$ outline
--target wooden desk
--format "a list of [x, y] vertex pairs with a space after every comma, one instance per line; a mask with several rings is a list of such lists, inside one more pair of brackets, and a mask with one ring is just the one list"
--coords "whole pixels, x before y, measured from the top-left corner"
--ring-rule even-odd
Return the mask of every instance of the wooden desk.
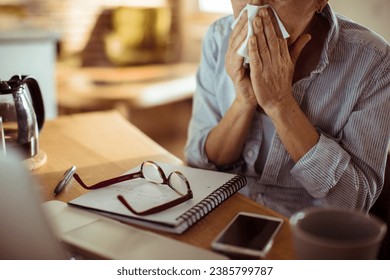
[[[69, 186], [55, 198], [52, 192], [62, 176], [63, 172], [73, 164], [77, 166], [78, 172], [87, 181], [92, 182], [97, 181], [121, 174], [147, 159], [179, 164], [183, 163], [149, 138], [128, 122], [119, 114], [113, 111], [104, 112], [79, 114], [61, 117], [55, 120], [48, 121], [43, 128], [40, 139], [40, 148], [47, 153], [48, 159], [46, 165], [32, 172], [42, 187], [42, 193], [44, 200], [58, 199], [66, 202], [86, 192], [86, 191], [73, 180]], [[286, 218], [260, 205], [237, 193], [218, 207], [183, 234], [179, 235], [162, 233], [164, 235], [201, 247], [209, 249], [211, 242], [216, 236], [238, 212], [245, 211], [282, 217], [286, 220], [281, 231], [277, 236], [273, 246], [266, 258], [273, 259], [290, 259], [294, 257], [290, 230]]]

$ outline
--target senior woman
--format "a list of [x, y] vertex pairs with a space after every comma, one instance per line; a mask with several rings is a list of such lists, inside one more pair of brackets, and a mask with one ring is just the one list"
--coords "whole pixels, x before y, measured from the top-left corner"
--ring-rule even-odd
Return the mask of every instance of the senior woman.
[[[383, 186], [385, 164], [390, 132], [390, 47], [384, 40], [369, 30], [333, 12], [327, 0], [273, 0], [257, 1], [231, 0], [234, 15], [225, 17], [215, 22], [209, 29], [204, 39], [201, 60], [197, 76], [197, 84], [185, 153], [189, 164], [196, 167], [245, 174], [249, 183], [241, 192], [256, 201], [288, 216], [301, 209], [312, 206], [339, 207], [367, 212], [378, 196]], [[245, 11], [232, 31], [231, 25], [247, 4], [272, 6], [260, 10], [252, 23], [253, 33], [248, 42], [249, 66], [245, 66], [244, 59], [237, 51], [243, 43], [248, 32], [248, 16]], [[290, 36], [286, 39], [282, 38], [277, 15]]]

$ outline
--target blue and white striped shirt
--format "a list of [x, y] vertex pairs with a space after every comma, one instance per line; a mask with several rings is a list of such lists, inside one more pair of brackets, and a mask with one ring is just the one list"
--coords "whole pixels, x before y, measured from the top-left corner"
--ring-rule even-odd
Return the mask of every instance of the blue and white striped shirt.
[[[329, 5], [323, 10], [323, 16], [327, 18], [331, 27], [318, 65], [311, 74], [293, 85], [293, 94], [305, 114], [320, 133], [320, 140], [299, 162], [294, 163], [283, 146], [277, 134], [274, 134], [268, 151], [262, 151], [263, 133], [263, 124], [259, 111], [254, 115], [242, 154], [243, 164], [230, 171], [246, 174], [249, 183], [242, 192], [257, 202], [288, 216], [301, 209], [312, 206], [325, 205], [366, 211], [370, 208], [382, 189], [386, 154], [389, 143], [390, 131], [390, 48], [387, 42], [371, 31], [333, 12]], [[197, 89], [194, 97], [193, 110], [185, 152], [188, 163], [193, 166], [208, 169], [218, 169], [208, 160], [204, 147], [208, 134], [220, 121], [235, 99], [236, 95], [234, 86], [225, 69], [225, 54], [227, 50], [233, 16], [228, 16], [217, 21], [209, 29], [203, 41], [202, 57], [197, 76]], [[269, 152], [264, 167], [260, 165], [259, 154]]]

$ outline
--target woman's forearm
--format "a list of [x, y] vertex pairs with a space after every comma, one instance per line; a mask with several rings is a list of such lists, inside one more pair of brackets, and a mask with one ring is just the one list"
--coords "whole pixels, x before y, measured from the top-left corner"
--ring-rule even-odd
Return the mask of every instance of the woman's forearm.
[[254, 112], [256, 108], [247, 104], [245, 104], [236, 99], [219, 124], [211, 130], [206, 141], [205, 150], [209, 160], [213, 163], [220, 166], [234, 163], [235, 162], [240, 159], [242, 151]]
[[267, 113], [271, 119], [280, 138], [282, 143], [294, 162], [298, 162], [304, 155], [318, 143], [320, 136], [318, 132], [310, 122], [300, 108], [298, 104], [292, 96], [288, 101], [282, 103], [267, 111]]

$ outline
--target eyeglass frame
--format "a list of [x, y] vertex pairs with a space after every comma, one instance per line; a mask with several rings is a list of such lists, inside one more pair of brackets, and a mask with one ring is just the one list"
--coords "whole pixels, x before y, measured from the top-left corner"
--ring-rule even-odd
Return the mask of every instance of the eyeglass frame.
[[[139, 171], [132, 173], [126, 174], [116, 177], [99, 182], [90, 186], [85, 184], [77, 173], [74, 173], [73, 176], [78, 183], [85, 189], [89, 190], [93, 190], [102, 188], [107, 187], [114, 184], [135, 179], [145, 179], [149, 181], [157, 184], [166, 185], [172, 190], [181, 196], [180, 197], [171, 201], [162, 204], [143, 211], [137, 211], [129, 205], [125, 198], [121, 195], [117, 196], [118, 200], [131, 212], [136, 215], [143, 216], [154, 214], [168, 209], [178, 205], [193, 198], [193, 193], [190, 186], [188, 179], [179, 171], [172, 171], [167, 178], [164, 171], [158, 164], [153, 161], [144, 161], [141, 165], [141, 167]], [[163, 181], [162, 183], [157, 183], [145, 177], [143, 173], [143, 168], [145, 164], [151, 164], [158, 168], [157, 169]], [[175, 174], [181, 178], [185, 182], [187, 189], [187, 193], [183, 194], [174, 188], [170, 183], [170, 179], [173, 174]]]

